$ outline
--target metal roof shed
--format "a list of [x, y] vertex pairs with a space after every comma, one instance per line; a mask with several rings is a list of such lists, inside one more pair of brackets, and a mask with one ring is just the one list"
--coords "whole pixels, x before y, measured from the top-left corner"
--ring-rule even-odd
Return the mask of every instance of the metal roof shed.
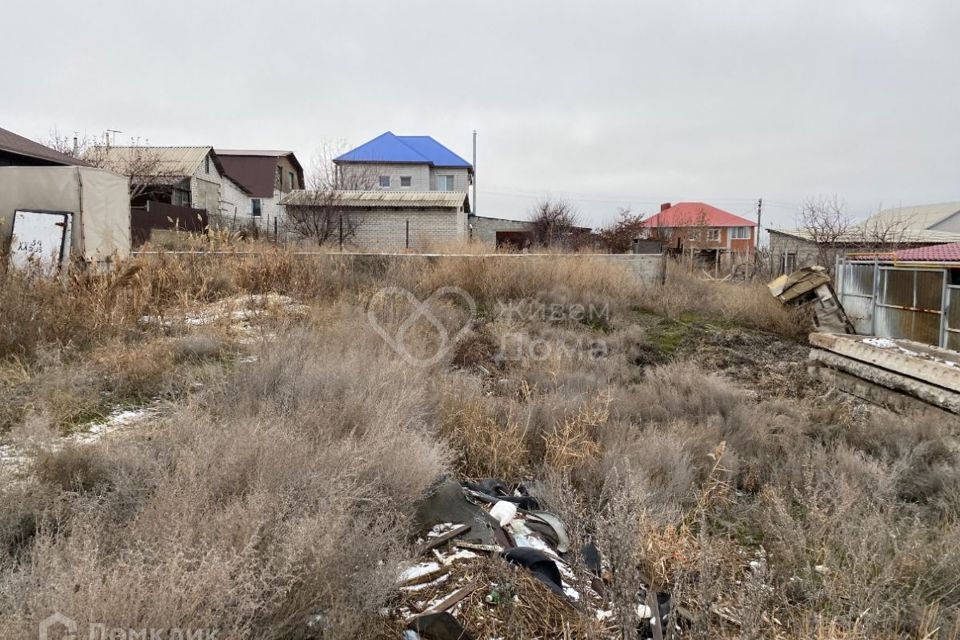
[[[19, 252], [36, 253], [38, 258], [49, 259], [50, 247], [43, 247], [42, 252], [32, 250], [24, 232], [15, 232], [18, 225], [27, 230], [29, 219], [46, 215], [62, 221], [55, 224], [63, 229], [59, 258], [64, 263], [68, 258], [81, 259], [88, 262], [105, 261], [129, 255], [131, 244], [129, 185], [127, 178], [104, 170], [78, 166], [65, 167], [0, 167], [0, 252], [9, 252], [12, 258]], [[15, 245], [11, 242], [16, 234], [18, 241]], [[56, 254], [58, 247], [51, 249]]]

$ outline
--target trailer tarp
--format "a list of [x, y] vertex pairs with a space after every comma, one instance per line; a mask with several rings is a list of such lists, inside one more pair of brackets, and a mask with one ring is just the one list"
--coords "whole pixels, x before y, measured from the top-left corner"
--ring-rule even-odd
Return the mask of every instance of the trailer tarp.
[[7, 250], [11, 238], [15, 211], [21, 210], [69, 212], [73, 214], [71, 243], [71, 257], [92, 261], [108, 259], [112, 256], [123, 257], [129, 255], [131, 246], [129, 187], [127, 178], [104, 170], [85, 167], [0, 167], [0, 250]]

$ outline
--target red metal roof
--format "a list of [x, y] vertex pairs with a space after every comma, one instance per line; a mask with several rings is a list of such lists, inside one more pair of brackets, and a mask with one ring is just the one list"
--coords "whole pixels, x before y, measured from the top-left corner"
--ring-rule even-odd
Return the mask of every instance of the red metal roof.
[[921, 261], [944, 262], [960, 262], [960, 242], [955, 243], [943, 244], [917, 248], [900, 250], [895, 252], [895, 258], [899, 261]]
[[687, 227], [698, 226], [721, 227], [757, 227], [756, 223], [752, 221], [733, 214], [702, 202], [681, 202], [664, 209], [644, 222], [645, 227]]

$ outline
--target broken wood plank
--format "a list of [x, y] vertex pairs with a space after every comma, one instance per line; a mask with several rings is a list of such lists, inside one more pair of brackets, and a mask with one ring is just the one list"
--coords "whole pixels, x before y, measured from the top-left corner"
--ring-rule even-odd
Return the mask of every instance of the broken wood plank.
[[490, 553], [499, 553], [503, 551], [503, 548], [497, 545], [474, 543], [463, 541], [455, 541], [453, 546], [459, 548]]
[[414, 586], [431, 582], [435, 580], [449, 572], [450, 568], [441, 564], [437, 569], [416, 575], [402, 582], [401, 581], [401, 586]]
[[658, 599], [656, 595], [656, 591], [648, 587], [646, 595], [646, 605], [649, 609], [651, 613], [651, 620], [650, 625], [653, 636], [653, 640], [664, 640], [663, 631], [664, 627], [663, 620], [660, 614]]
[[417, 551], [417, 555], [421, 555], [426, 552], [439, 546], [467, 532], [471, 529], [471, 525], [461, 525], [445, 533], [430, 539], [421, 546]]
[[425, 610], [424, 613], [436, 613], [449, 610], [462, 600], [477, 590], [480, 586], [480, 582], [473, 582], [459, 589], [437, 604]]

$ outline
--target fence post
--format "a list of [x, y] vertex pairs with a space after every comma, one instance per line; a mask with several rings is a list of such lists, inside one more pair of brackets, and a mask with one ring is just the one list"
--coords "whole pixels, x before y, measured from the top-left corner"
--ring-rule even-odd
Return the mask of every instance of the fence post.
[[943, 279], [942, 287], [941, 310], [941, 322], [939, 340], [939, 346], [942, 348], [947, 348], [947, 336], [950, 290], [948, 286], [950, 272], [946, 269], [941, 271]]
[[879, 288], [879, 261], [877, 256], [874, 256], [873, 288], [871, 301], [870, 334], [876, 336], [876, 316], [877, 300]]
[[406, 249], [409, 249], [409, 219], [406, 219], [405, 224], [405, 245]]
[[343, 226], [342, 213], [340, 213], [338, 217], [338, 226], [339, 232], [338, 230], [339, 240], [339, 248], [342, 253], [343, 246]]

